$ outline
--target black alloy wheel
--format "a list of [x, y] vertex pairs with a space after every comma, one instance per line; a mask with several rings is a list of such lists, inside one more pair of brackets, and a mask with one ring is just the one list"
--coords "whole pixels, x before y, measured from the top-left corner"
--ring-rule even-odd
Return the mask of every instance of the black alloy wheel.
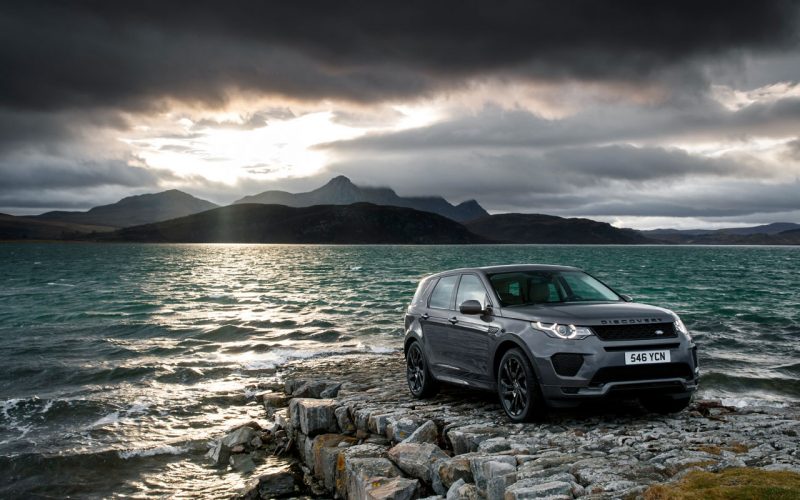
[[408, 349], [406, 356], [408, 386], [412, 395], [417, 398], [424, 398], [434, 394], [437, 388], [436, 383], [427, 368], [427, 364], [419, 342], [414, 341]]
[[546, 414], [546, 409], [537, 380], [525, 355], [518, 349], [514, 348], [505, 353], [499, 364], [497, 379], [497, 389], [500, 401], [504, 410], [511, 420], [515, 422], [526, 422], [539, 419]]

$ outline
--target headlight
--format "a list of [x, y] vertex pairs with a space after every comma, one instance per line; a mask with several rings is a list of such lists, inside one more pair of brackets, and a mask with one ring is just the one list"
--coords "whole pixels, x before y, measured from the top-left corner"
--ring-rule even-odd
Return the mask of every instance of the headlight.
[[552, 338], [581, 340], [594, 334], [590, 328], [586, 327], [571, 325], [563, 325], [555, 323], [551, 323], [533, 322], [532, 325], [535, 329], [542, 331]]
[[692, 337], [688, 330], [678, 315], [673, 313], [674, 319], [674, 325], [677, 331], [685, 335], [689, 341], [692, 341]]

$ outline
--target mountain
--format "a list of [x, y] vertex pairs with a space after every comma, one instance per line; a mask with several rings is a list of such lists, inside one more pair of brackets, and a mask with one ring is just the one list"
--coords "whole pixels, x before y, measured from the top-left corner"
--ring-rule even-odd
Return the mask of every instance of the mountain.
[[101, 241], [255, 243], [318, 243], [341, 244], [453, 244], [484, 243], [488, 241], [471, 233], [459, 223], [439, 215], [402, 207], [381, 206], [365, 203], [348, 205], [320, 205], [308, 207], [290, 207], [282, 205], [248, 204], [237, 204], [163, 222], [126, 228], [93, 238]]
[[82, 224], [108, 226], [118, 228], [157, 222], [184, 216], [204, 211], [218, 207], [215, 203], [200, 199], [178, 190], [169, 190], [164, 192], [127, 197], [113, 204], [94, 207], [87, 212], [69, 211], [52, 211], [34, 217], [40, 220], [68, 222]]
[[666, 238], [678, 238], [687, 236], [691, 236], [715, 234], [744, 235], [767, 234], [772, 235], [781, 233], [788, 230], [800, 229], [800, 224], [785, 222], [778, 222], [770, 224], [746, 227], [726, 228], [716, 230], [700, 229], [679, 230], [673, 229], [664, 229], [644, 230], [639, 232], [647, 236], [661, 239]]
[[474, 233], [485, 238], [508, 243], [584, 244], [638, 244], [657, 243], [633, 230], [616, 228], [607, 223], [581, 218], [564, 218], [550, 215], [509, 213], [488, 216], [465, 223], [466, 227]]
[[326, 185], [309, 192], [299, 193], [271, 190], [237, 200], [234, 204], [254, 203], [265, 204], [277, 204], [295, 207], [305, 207], [317, 205], [347, 205], [363, 202], [387, 206], [405, 207], [438, 214], [453, 220], [461, 222], [489, 215], [475, 200], [470, 200], [454, 206], [442, 197], [400, 197], [390, 188], [359, 187], [352, 183], [350, 179], [344, 176], [339, 176], [330, 180]]
[[43, 221], [32, 218], [0, 214], [0, 240], [61, 240], [74, 239], [95, 232], [110, 231], [114, 228], [103, 226], [83, 225], [59, 221]]

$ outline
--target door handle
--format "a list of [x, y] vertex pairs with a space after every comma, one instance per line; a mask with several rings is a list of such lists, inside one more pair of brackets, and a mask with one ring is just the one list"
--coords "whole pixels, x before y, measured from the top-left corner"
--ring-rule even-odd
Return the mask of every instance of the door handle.
[[420, 316], [420, 319], [425, 320], [427, 320], [429, 317], [430, 316], [426, 313], [425, 313]]
[[455, 316], [453, 318], [452, 316], [449, 320], [450, 323], [455, 324], [459, 321], [458, 320]]

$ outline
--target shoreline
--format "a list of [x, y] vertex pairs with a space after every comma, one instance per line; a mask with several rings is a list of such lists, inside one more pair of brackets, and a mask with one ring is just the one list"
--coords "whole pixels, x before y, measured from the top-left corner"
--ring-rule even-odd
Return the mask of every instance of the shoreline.
[[[797, 450], [800, 432], [800, 404], [790, 403], [783, 407], [759, 406], [734, 408], [713, 400], [694, 401], [686, 411], [673, 415], [648, 414], [635, 403], [588, 405], [582, 409], [555, 412], [544, 423], [512, 424], [503, 413], [492, 394], [445, 386], [431, 400], [413, 400], [406, 387], [402, 353], [347, 355], [295, 361], [283, 369], [284, 388], [273, 387], [258, 396], [272, 422], [266, 439], [292, 453], [297, 462], [284, 470], [253, 476], [240, 498], [263, 498], [304, 495], [344, 498], [378, 498], [407, 499], [427, 497], [512, 500], [548, 496], [555, 498], [641, 498], [653, 485], [672, 484], [698, 471], [712, 472], [755, 469], [800, 474], [800, 454]], [[230, 463], [244, 459], [227, 458]]]

